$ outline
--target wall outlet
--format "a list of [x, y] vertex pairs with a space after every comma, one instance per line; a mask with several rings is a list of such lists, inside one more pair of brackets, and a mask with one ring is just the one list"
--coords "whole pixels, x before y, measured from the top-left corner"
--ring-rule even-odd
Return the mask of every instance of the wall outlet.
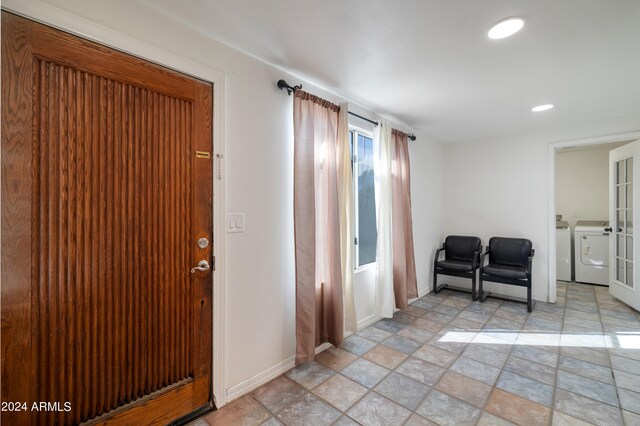
[[244, 213], [227, 213], [226, 228], [227, 233], [239, 233], [244, 232]]

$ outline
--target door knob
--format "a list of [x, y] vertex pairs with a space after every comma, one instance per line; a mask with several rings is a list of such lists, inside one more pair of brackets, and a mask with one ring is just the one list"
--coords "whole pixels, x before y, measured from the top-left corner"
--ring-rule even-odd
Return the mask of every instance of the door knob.
[[612, 228], [610, 227], [606, 227], [605, 229], [604, 227], [604, 232], [611, 232], [612, 230]]
[[191, 270], [191, 273], [195, 273], [197, 271], [207, 271], [211, 268], [210, 267], [209, 263], [205, 260], [201, 260], [195, 268], [194, 266]]

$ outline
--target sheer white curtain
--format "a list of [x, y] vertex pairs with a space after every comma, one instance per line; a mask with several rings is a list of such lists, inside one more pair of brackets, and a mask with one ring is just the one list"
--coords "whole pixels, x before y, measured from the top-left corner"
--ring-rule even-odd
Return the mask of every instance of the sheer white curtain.
[[392, 208], [393, 204], [392, 189], [392, 143], [391, 128], [388, 123], [381, 121], [374, 131], [374, 162], [377, 232], [377, 256], [376, 261], [377, 265], [376, 286], [376, 308], [382, 317], [392, 318], [395, 305], [393, 283], [393, 271]]
[[357, 328], [354, 295], [354, 262], [355, 256], [353, 243], [354, 239], [354, 201], [350, 143], [349, 138], [348, 103], [341, 103], [338, 119], [337, 161], [339, 210], [340, 236], [344, 313], [345, 331], [355, 333]]

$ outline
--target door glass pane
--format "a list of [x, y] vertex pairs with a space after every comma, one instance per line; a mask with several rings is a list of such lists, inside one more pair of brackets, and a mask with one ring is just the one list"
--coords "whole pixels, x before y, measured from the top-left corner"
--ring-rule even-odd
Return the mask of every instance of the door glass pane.
[[624, 247], [625, 243], [625, 237], [621, 235], [617, 235], [616, 238], [617, 243], [616, 246], [616, 251], [615, 255], [621, 257], [625, 257]]
[[625, 258], [628, 260], [633, 261], [633, 238], [631, 237], [626, 237], [626, 254]]
[[375, 262], [376, 258], [376, 248], [377, 236], [375, 202], [373, 148], [373, 140], [363, 135], [357, 135], [358, 159], [358, 236], [359, 266]]
[[633, 222], [632, 215], [633, 211], [632, 210], [628, 210], [626, 214], [627, 214], [626, 229], [626, 233], [629, 234], [633, 234]]
[[623, 259], [617, 258], [616, 261], [616, 280], [623, 283], [625, 282], [624, 274], [625, 270], [625, 263], [626, 263]]
[[616, 184], [619, 184], [624, 182], [624, 160], [622, 160], [616, 162]]
[[616, 208], [620, 208], [620, 207], [624, 208], [624, 185], [620, 185], [616, 187], [616, 195], [615, 206]]
[[626, 207], [629, 208], [633, 208], [633, 184], [627, 184], [626, 187], [627, 196], [626, 199]]
[[617, 210], [616, 215], [616, 224], [614, 225], [616, 230], [623, 229], [624, 229], [624, 223], [625, 211], [623, 210]]
[[633, 262], [626, 262], [627, 265], [626, 278], [627, 279], [626, 284], [631, 287], [635, 286], [634, 285], [633, 274]]
[[626, 159], [626, 182], [633, 182], [633, 157]]

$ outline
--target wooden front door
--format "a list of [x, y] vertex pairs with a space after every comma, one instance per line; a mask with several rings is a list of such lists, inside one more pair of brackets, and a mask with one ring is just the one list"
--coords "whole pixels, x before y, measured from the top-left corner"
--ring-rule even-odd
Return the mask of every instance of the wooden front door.
[[208, 157], [212, 151], [212, 85], [8, 13], [2, 11], [2, 229], [1, 246], [2, 276], [2, 424], [75, 424], [86, 421], [119, 424], [163, 424], [211, 402], [212, 328], [212, 271], [190, 271], [201, 259], [212, 263], [211, 244], [201, 249], [196, 242], [203, 237], [212, 242], [212, 160]]

